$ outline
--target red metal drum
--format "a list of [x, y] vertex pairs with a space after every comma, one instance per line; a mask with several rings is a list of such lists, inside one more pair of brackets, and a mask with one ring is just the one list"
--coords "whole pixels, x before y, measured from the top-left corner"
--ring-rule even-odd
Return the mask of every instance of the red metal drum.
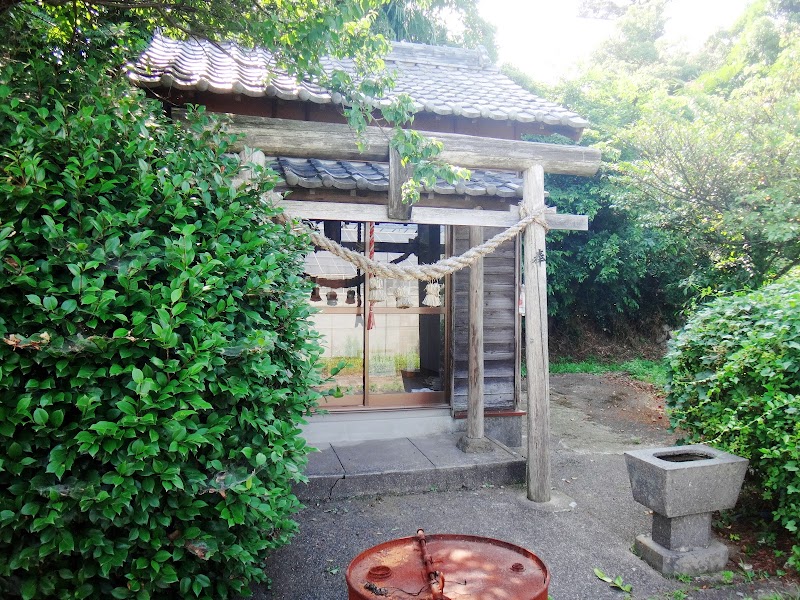
[[445, 534], [426, 535], [421, 529], [416, 536], [397, 539], [380, 544], [361, 553], [350, 563], [346, 575], [349, 600], [503, 600], [548, 600], [549, 573], [547, 567], [535, 554], [521, 547], [499, 540], [476, 536]]

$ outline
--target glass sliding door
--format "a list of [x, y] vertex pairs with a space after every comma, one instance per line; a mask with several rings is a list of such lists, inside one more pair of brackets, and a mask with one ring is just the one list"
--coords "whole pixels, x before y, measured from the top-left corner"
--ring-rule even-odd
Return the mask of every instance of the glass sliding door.
[[363, 374], [364, 360], [364, 333], [363, 320], [350, 314], [324, 312], [314, 315], [314, 326], [323, 337], [324, 356], [323, 361], [323, 376], [329, 379], [323, 390], [337, 389], [337, 397], [329, 398], [326, 404], [332, 406], [363, 406], [364, 380]]
[[[326, 251], [317, 250], [306, 257], [306, 273], [316, 281], [309, 301], [319, 312], [313, 316], [314, 327], [321, 334], [324, 351], [322, 362], [323, 374], [330, 379], [323, 388], [327, 391], [336, 390], [336, 396], [328, 395], [322, 407], [359, 407], [364, 405], [364, 348], [365, 340], [364, 299], [363, 297], [365, 276], [350, 263]], [[364, 224], [333, 222], [317, 223], [320, 232], [346, 246], [363, 249]], [[338, 370], [334, 376], [330, 374]]]
[[369, 334], [368, 375], [369, 384], [367, 401], [369, 406], [414, 406], [445, 403], [443, 369], [443, 356], [440, 332], [443, 316], [408, 312], [401, 314], [380, 311], [376, 315], [376, 326]]
[[[340, 397], [327, 398], [323, 408], [374, 408], [423, 406], [446, 403], [445, 372], [444, 281], [440, 282], [438, 293], [422, 281], [379, 280], [378, 285], [384, 292], [384, 300], [369, 302], [370, 277], [356, 270], [353, 265], [326, 252], [318, 251], [307, 258], [306, 271], [317, 283], [310, 302], [321, 309], [314, 319], [316, 328], [323, 336], [325, 351], [323, 364], [327, 375], [335, 367], [342, 367], [328, 387], [337, 387]], [[388, 223], [375, 225], [373, 236], [375, 260], [404, 265], [413, 265], [436, 262], [443, 254], [443, 227]], [[369, 246], [369, 224], [327, 222], [318, 228], [346, 247], [366, 253]], [[424, 306], [423, 299], [438, 295], [440, 306]]]

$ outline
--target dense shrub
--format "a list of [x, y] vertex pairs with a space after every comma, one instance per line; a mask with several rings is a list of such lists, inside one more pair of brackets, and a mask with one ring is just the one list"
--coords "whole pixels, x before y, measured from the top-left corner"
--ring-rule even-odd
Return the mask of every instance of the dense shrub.
[[[776, 519], [792, 532], [797, 532], [800, 525], [800, 271], [796, 270], [784, 278], [755, 292], [718, 299], [692, 317], [674, 341], [669, 355], [670, 379], [668, 403], [672, 424], [687, 432], [691, 441], [703, 441], [750, 459], [752, 471], [766, 499], [774, 502]], [[795, 546], [794, 567], [800, 566], [800, 546]]]
[[[0, 340], [0, 598], [225, 598], [264, 578], [260, 566], [268, 550], [286, 542], [296, 526], [289, 516], [300, 507], [289, 486], [300, 479], [306, 452], [297, 424], [315, 401], [317, 343], [307, 324], [306, 290], [300, 277], [307, 241], [268, 219], [276, 211], [262, 205], [255, 190], [231, 183], [241, 166], [224, 155], [230, 141], [198, 115], [188, 131], [171, 124], [115, 71], [90, 58], [44, 51], [34, 43], [0, 62]], [[86, 46], [113, 45], [116, 39], [94, 36]]]

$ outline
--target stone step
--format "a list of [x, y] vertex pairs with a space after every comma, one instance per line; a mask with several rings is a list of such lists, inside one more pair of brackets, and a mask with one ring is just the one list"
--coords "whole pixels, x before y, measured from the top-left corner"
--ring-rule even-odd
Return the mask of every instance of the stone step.
[[304, 502], [365, 496], [447, 491], [525, 483], [525, 459], [520, 453], [491, 439], [492, 452], [482, 453], [463, 453], [456, 445], [462, 433], [432, 435], [422, 438], [406, 438], [349, 443], [326, 444], [310, 456], [306, 472], [309, 482], [295, 486], [294, 493]]

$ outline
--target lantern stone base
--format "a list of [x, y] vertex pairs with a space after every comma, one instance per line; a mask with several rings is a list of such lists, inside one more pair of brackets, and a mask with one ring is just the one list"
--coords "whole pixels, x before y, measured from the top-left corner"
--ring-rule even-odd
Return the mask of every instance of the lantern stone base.
[[702, 445], [637, 450], [624, 452], [634, 500], [653, 510], [652, 535], [641, 535], [636, 538], [635, 549], [642, 559], [664, 575], [695, 575], [723, 570], [728, 560], [728, 548], [713, 538], [711, 531], [712, 511], [734, 508], [748, 465], [746, 459]]
[[652, 539], [663, 547], [675, 551], [681, 552], [690, 550], [694, 548], [707, 547], [712, 539], [711, 529], [712, 513], [695, 514], [669, 518], [654, 512], [652, 527]]
[[664, 575], [669, 576], [683, 574], [693, 576], [705, 573], [720, 571], [724, 569], [729, 557], [728, 548], [720, 542], [712, 539], [707, 547], [692, 548], [686, 551], [671, 550], [654, 541], [650, 535], [638, 535], [634, 547], [636, 553], [649, 565]]

